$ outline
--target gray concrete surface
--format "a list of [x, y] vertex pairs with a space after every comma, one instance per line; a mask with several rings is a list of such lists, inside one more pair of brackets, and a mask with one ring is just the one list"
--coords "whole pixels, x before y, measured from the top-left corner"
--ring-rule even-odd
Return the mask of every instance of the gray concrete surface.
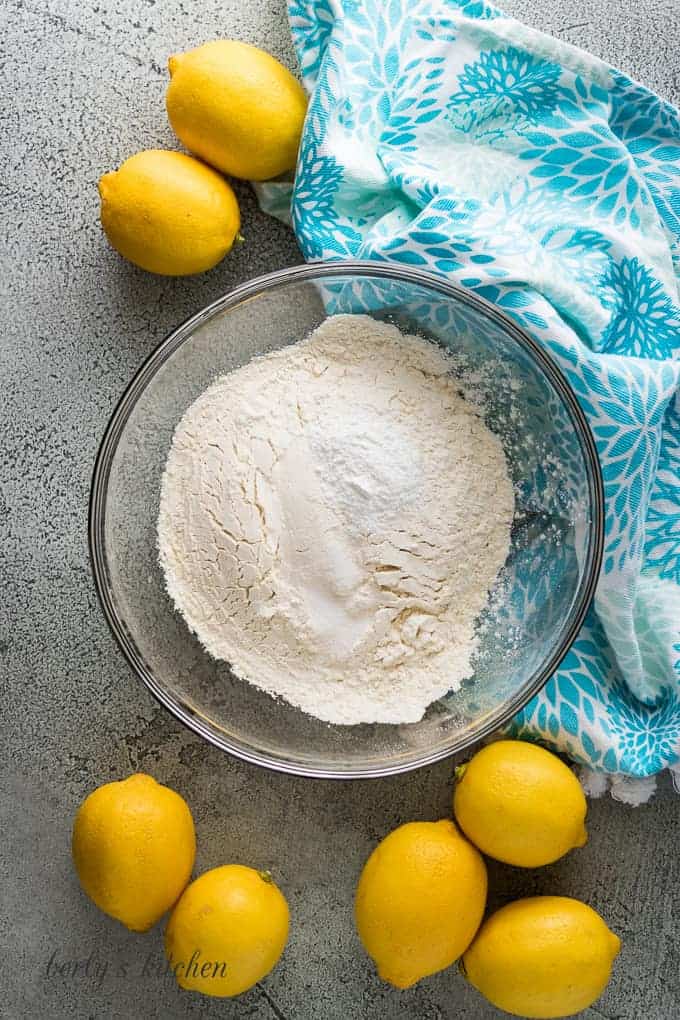
[[[90, 577], [86, 544], [86, 510], [91, 469], [101, 432], [121, 391], [146, 354], [183, 318], [245, 278], [300, 260], [289, 231], [260, 214], [246, 186], [239, 188], [247, 242], [213, 272], [192, 280], [161, 280], [127, 265], [107, 248], [98, 225], [97, 178], [139, 148], [174, 144], [163, 113], [166, 55], [223, 33], [262, 44], [292, 63], [282, 0], [88, 0], [2, 0], [0, 11], [2, 154], [2, 304], [0, 434], [0, 661], [2, 670], [0, 1016], [10, 1018], [122, 1018], [239, 1017], [261, 1020], [488, 1020], [496, 1016], [453, 970], [402, 994], [378, 983], [352, 932], [352, 889], [363, 860], [375, 842], [399, 821], [441, 815], [449, 810], [451, 763], [401, 778], [359, 785], [296, 781], [245, 766], [200, 743], [160, 710], [125, 665], [100, 615]], [[135, 769], [145, 769], [185, 794], [195, 814], [199, 840], [198, 870], [233, 859], [271, 868], [292, 903], [291, 943], [276, 973], [239, 1001], [212, 1001], [179, 993], [162, 970], [159, 932], [134, 937], [96, 911], [80, 892], [71, 867], [69, 839], [73, 811], [90, 788]], [[530, 873], [492, 867], [493, 902], [544, 890], [576, 895], [596, 905], [623, 939], [624, 948], [608, 993], [584, 1015], [593, 1020], [672, 1020], [680, 1014], [680, 807], [666, 781], [652, 803], [636, 811], [606, 800], [592, 804], [590, 845], [552, 868]], [[506, 9], [610, 60], [677, 101], [680, 9], [676, 0], [507, 0]]]

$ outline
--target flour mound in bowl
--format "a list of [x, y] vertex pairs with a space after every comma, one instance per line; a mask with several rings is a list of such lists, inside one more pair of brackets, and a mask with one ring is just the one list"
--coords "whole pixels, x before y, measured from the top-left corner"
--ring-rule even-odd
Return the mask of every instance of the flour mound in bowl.
[[237, 676], [322, 720], [339, 724], [417, 722], [431, 703], [472, 675], [471, 658], [476, 647], [475, 622], [508, 555], [515, 499], [501, 442], [460, 394], [448, 355], [434, 344], [363, 315], [331, 316], [303, 341], [258, 358], [216, 381], [188, 409], [175, 431], [162, 482], [158, 531], [160, 559], [171, 599], [210, 656], [227, 661]]

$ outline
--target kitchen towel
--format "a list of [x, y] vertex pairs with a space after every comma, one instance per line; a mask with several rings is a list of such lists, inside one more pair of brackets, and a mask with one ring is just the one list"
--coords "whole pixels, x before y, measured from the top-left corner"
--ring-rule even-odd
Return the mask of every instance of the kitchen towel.
[[512, 732], [545, 742], [592, 769], [644, 778], [680, 761], [680, 148], [680, 118], [677, 109], [595, 57], [517, 22], [482, 0], [288, 0], [292, 32], [310, 102], [294, 185], [278, 183], [259, 186], [260, 201], [269, 212], [290, 218], [306, 259], [363, 258], [419, 267], [442, 275], [498, 304], [546, 347], [568, 378], [590, 422], [601, 459], [606, 493], [606, 540], [602, 573], [593, 607], [573, 647], [546, 687], [514, 720]]

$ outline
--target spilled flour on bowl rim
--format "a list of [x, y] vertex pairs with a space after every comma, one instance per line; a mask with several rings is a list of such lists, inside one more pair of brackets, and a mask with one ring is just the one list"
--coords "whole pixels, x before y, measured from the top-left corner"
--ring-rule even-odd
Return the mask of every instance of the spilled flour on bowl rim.
[[162, 482], [158, 530], [160, 560], [171, 599], [210, 656], [229, 662], [235, 675], [325, 721], [342, 724], [417, 722], [431, 703], [472, 675], [476, 620], [508, 555], [515, 497], [501, 443], [461, 395], [447, 355], [434, 344], [363, 315], [339, 315], [328, 318], [307, 339], [256, 359], [216, 381], [188, 409], [175, 431]]

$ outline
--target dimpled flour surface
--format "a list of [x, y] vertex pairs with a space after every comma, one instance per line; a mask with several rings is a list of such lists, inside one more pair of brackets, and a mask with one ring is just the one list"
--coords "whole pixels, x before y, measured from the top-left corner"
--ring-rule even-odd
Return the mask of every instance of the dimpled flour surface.
[[434, 344], [364, 315], [331, 316], [303, 341], [261, 357], [218, 379], [188, 409], [175, 431], [162, 483], [158, 529], [160, 560], [173, 603], [211, 656], [228, 662], [237, 676], [331, 724], [418, 722], [428, 706], [471, 675], [476, 620], [508, 555], [514, 498], [502, 445], [460, 393], [448, 355]]

